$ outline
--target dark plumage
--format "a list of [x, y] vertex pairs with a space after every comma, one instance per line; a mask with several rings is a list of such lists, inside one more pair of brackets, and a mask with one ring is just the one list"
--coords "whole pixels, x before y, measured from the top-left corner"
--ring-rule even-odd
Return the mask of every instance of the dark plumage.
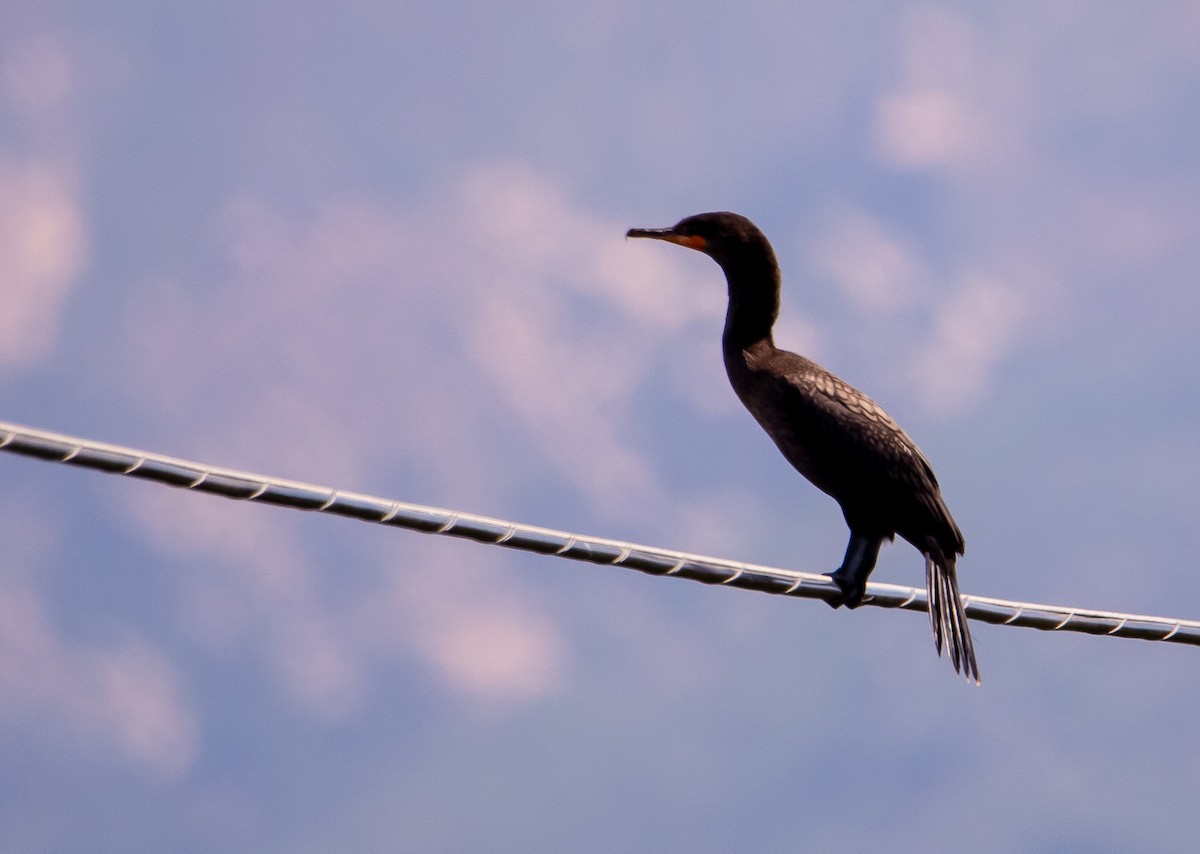
[[724, 366], [736, 394], [789, 461], [806, 479], [839, 502], [851, 533], [843, 564], [830, 576], [842, 592], [831, 604], [856, 607], [861, 601], [882, 544], [898, 534], [925, 555], [930, 619], [939, 655], [945, 645], [954, 668], [978, 684], [979, 672], [956, 578], [956, 556], [964, 554], [964, 539], [945, 504], [930, 464], [896, 422], [871, 399], [809, 359], [775, 347], [772, 335], [780, 304], [780, 271], [771, 244], [751, 221], [734, 213], [708, 213], [685, 218], [669, 229], [630, 229], [626, 236], [660, 239], [700, 251], [715, 259], [727, 277], [729, 301], [723, 337]]

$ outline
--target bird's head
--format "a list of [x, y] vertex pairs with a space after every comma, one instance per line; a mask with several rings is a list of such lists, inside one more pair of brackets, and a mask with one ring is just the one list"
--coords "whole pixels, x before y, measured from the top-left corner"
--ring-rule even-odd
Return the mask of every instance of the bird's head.
[[766, 260], [774, 264], [774, 254], [766, 237], [749, 219], [738, 214], [727, 212], [712, 212], [687, 217], [671, 227], [659, 229], [632, 228], [627, 233], [627, 237], [658, 239], [700, 251], [710, 256], [728, 272], [735, 267], [757, 266]]

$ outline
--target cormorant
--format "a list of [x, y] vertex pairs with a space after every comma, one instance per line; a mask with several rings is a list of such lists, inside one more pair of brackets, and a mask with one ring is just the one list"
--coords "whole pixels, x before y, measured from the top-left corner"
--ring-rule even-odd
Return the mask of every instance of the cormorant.
[[721, 211], [688, 217], [668, 229], [630, 229], [626, 236], [663, 240], [705, 253], [720, 265], [727, 279], [729, 301], [722, 341], [725, 367], [734, 392], [798, 472], [839, 503], [851, 534], [842, 565], [830, 575], [842, 593], [829, 604], [854, 608], [860, 604], [883, 542], [898, 534], [925, 555], [930, 620], [939, 656], [945, 644], [954, 669], [978, 684], [979, 672], [956, 577], [956, 556], [964, 554], [965, 542], [943, 499], [931, 465], [897, 423], [870, 398], [809, 359], [776, 347], [771, 333], [779, 312], [781, 275], [773, 249], [764, 234], [747, 217]]

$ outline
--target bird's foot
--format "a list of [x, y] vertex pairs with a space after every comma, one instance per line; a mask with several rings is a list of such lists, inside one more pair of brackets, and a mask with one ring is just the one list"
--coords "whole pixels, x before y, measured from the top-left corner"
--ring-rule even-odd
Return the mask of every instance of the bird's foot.
[[879, 550], [885, 538], [854, 533], [853, 528], [842, 564], [837, 570], [829, 574], [829, 578], [840, 589], [840, 595], [826, 601], [834, 608], [844, 605], [851, 609], [858, 607], [864, 600], [868, 578], [873, 570]]
[[826, 600], [827, 604], [836, 609], [844, 605], [850, 609], [854, 609], [861, 605], [864, 599], [866, 588], [865, 582], [858, 579], [849, 577], [843, 566], [827, 576], [840, 589], [840, 595]]

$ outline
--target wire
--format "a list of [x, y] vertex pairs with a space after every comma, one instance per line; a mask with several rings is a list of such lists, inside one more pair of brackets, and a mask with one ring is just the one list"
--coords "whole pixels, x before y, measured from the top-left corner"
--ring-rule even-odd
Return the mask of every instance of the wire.
[[[158, 482], [172, 486], [238, 499], [336, 515], [428, 533], [465, 538], [483, 543], [643, 572], [774, 594], [828, 600], [841, 593], [828, 576], [727, 560], [532, 526], [468, 513], [403, 502], [230, 469], [0, 422], [0, 451]], [[1200, 621], [1074, 608], [963, 595], [967, 617], [994, 624], [1200, 645]], [[925, 589], [871, 582], [863, 605], [926, 612], [929, 606]]]

